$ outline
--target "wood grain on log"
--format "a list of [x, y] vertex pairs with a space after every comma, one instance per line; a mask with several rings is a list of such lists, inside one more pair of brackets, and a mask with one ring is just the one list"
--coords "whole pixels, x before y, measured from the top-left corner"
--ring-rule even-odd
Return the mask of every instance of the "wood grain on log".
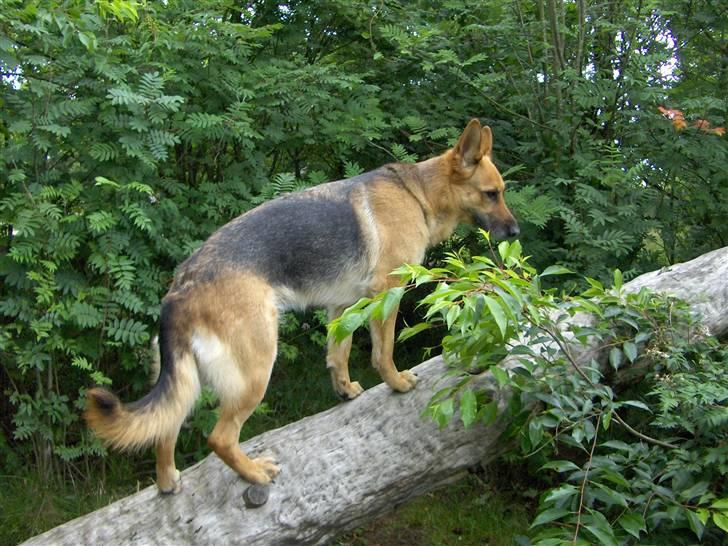
[[679, 264], [641, 275], [624, 286], [632, 292], [644, 287], [669, 293], [689, 302], [692, 310], [701, 320], [702, 324], [708, 329], [711, 335], [722, 338], [728, 335], [728, 246], [705, 254], [689, 262]]
[[[248, 509], [244, 495], [248, 486], [213, 454], [182, 473], [183, 492], [173, 496], [160, 496], [154, 486], [30, 539], [26, 544], [198, 544], [292, 545], [323, 543], [393, 509], [400, 504], [459, 478], [468, 467], [494, 459], [504, 448], [498, 440], [503, 424], [487, 427], [473, 426], [465, 430], [457, 419], [442, 431], [420, 415], [434, 392], [456, 380], [444, 377], [446, 368], [438, 356], [412, 369], [419, 377], [417, 388], [407, 394], [395, 394], [383, 384], [369, 390], [354, 400], [244, 442], [243, 449], [251, 455], [272, 455], [283, 469], [269, 489], [269, 500], [262, 506]], [[723, 336], [728, 332], [728, 247], [710, 253], [692, 261], [639, 277], [625, 286], [634, 291], [643, 286], [668, 291], [687, 300], [713, 334]], [[475, 379], [476, 384], [495, 393], [492, 375], [485, 373]]]

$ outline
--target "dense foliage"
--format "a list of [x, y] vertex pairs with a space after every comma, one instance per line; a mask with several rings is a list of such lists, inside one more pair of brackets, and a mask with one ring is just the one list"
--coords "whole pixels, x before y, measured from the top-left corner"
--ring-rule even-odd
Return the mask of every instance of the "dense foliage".
[[[511, 182], [508, 199], [523, 228], [523, 239], [535, 266], [558, 262], [602, 281], [617, 266], [628, 276], [726, 244], [724, 222], [728, 209], [728, 145], [724, 136], [728, 75], [725, 60], [726, 6], [714, 0], [616, 0], [609, 2], [521, 0], [514, 2], [448, 0], [428, 2], [342, 0], [232, 3], [215, 0], [140, 2], [129, 0], [0, 0], [0, 377], [0, 457], [8, 474], [30, 468], [45, 480], [82, 479], [104, 450], [84, 432], [78, 418], [83, 390], [92, 383], [112, 383], [124, 399], [136, 398], [147, 386], [148, 341], [155, 332], [160, 300], [176, 266], [217, 227], [236, 215], [281, 192], [360, 172], [390, 161], [412, 161], [444, 151], [471, 116], [478, 116], [495, 130], [496, 162]], [[321, 329], [301, 330], [293, 317], [285, 330], [298, 341], [281, 343], [283, 357], [295, 358], [300, 344], [318, 349], [324, 342]], [[210, 430], [209, 410], [190, 421], [193, 430]]]
[[[519, 544], [545, 546], [561, 544], [692, 544], [697, 539], [707, 544], [725, 544], [728, 526], [728, 349], [703, 333], [680, 302], [645, 290], [632, 294], [623, 290], [621, 272], [616, 270], [612, 289], [591, 278], [585, 278], [590, 288], [575, 296], [543, 288], [549, 276], [569, 274], [569, 270], [555, 265], [538, 273], [522, 255], [521, 243], [502, 242], [493, 257], [449, 255], [441, 268], [406, 265], [397, 270], [409, 289], [425, 283], [436, 283], [434, 290], [420, 302], [426, 309], [425, 320], [400, 332], [404, 339], [430, 328], [444, 328], [441, 352], [460, 382], [435, 394], [425, 413], [444, 427], [456, 416], [467, 427], [478, 421], [490, 425], [500, 418], [508, 423], [503, 440], [517, 445], [531, 467], [540, 474], [558, 473], [542, 494], [530, 540], [522, 536]], [[402, 296], [404, 286], [361, 301], [329, 326], [334, 336], [345, 336], [369, 318], [384, 316]], [[490, 392], [472, 388], [471, 381], [483, 370], [490, 370], [495, 382]]]

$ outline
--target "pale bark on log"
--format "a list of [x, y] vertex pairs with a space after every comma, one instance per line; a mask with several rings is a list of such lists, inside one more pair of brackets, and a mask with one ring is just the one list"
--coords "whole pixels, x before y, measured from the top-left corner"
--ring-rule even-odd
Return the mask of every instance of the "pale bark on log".
[[698, 316], [711, 335], [722, 338], [728, 335], [728, 246], [705, 254], [689, 262], [675, 265], [641, 275], [625, 285], [627, 289], [635, 292], [644, 287], [657, 291], [669, 293], [687, 301], [695, 315]]
[[[420, 415], [433, 393], [456, 380], [445, 376], [446, 368], [439, 356], [412, 369], [419, 377], [417, 388], [406, 394], [394, 393], [381, 383], [354, 400], [251, 439], [241, 446], [248, 454], [274, 456], [283, 470], [272, 486], [267, 504], [257, 508], [246, 508], [242, 495], [248, 486], [213, 454], [182, 473], [183, 492], [173, 496], [160, 496], [154, 486], [149, 488], [31, 539], [25, 544], [120, 544], [233, 544], [256, 545], [320, 544], [392, 510], [396, 506], [458, 478], [470, 467], [493, 459], [506, 447], [498, 444], [503, 422], [489, 427], [473, 426], [465, 430], [457, 419], [442, 431]], [[644, 287], [674, 293], [687, 301], [713, 335], [728, 335], [728, 246], [688, 262], [639, 277], [626, 285], [628, 291]], [[492, 392], [504, 404], [504, 393], [497, 393], [492, 376], [488, 373], [475, 377], [475, 384]]]

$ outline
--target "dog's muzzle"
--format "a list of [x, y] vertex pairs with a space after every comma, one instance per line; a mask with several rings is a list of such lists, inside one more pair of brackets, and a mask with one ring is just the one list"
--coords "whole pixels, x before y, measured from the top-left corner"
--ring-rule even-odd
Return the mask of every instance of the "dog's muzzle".
[[493, 220], [486, 215], [475, 213], [474, 215], [476, 224], [484, 230], [488, 231], [498, 239], [506, 239], [513, 238], [519, 235], [520, 231], [519, 225], [515, 219], [513, 219], [506, 221]]

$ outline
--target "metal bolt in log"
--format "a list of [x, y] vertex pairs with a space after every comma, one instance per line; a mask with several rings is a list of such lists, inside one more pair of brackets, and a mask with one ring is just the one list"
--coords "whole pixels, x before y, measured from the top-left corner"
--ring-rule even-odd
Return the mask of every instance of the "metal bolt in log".
[[248, 487], [243, 493], [243, 497], [246, 507], [251, 508], [256, 508], [261, 506], [267, 502], [270, 494], [270, 486], [266, 485], [255, 484]]

